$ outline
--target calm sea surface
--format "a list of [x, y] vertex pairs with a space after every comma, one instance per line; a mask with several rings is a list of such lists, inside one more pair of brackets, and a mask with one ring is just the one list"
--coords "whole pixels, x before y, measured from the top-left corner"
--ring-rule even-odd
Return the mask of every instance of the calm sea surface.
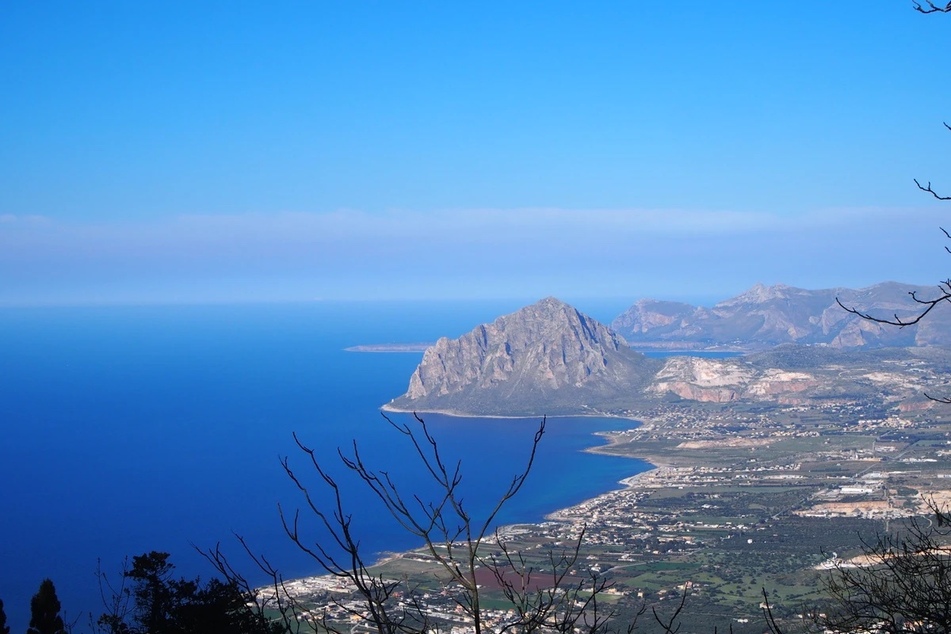
[[[381, 517], [372, 500], [341, 468], [335, 452], [356, 440], [368, 463], [390, 472], [407, 491], [429, 491], [407, 444], [382, 420], [378, 407], [404, 390], [421, 353], [372, 354], [344, 352], [345, 347], [358, 344], [431, 341], [440, 336], [456, 336], [520, 304], [316, 303], [293, 305], [0, 309], [0, 595], [14, 631], [26, 629], [29, 599], [45, 577], [53, 578], [67, 615], [102, 612], [95, 569], [117, 573], [124, 557], [154, 550], [169, 551], [180, 575], [209, 577], [213, 572], [193, 547], [210, 548], [217, 543], [250, 573], [232, 533], [240, 534], [291, 578], [320, 572], [284, 535], [276, 508], [298, 509], [302, 502], [279, 464], [282, 456], [320, 492], [319, 484], [290, 436], [295, 430], [340, 480], [367, 553], [410, 548], [418, 544]], [[580, 450], [601, 443], [593, 431], [631, 427], [628, 421], [562, 418], [549, 420], [536, 465], [525, 487], [500, 519], [504, 522], [537, 521], [547, 513], [616, 487], [617, 480], [649, 468], [642, 461], [593, 455]], [[449, 461], [462, 460], [467, 505], [475, 513], [484, 510], [524, 463], [538, 420], [462, 419], [431, 415], [425, 418]]]

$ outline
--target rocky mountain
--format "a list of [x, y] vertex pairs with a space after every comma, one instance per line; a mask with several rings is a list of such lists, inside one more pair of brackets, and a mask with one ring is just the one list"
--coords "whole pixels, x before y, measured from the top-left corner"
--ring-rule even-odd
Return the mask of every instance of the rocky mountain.
[[743, 350], [765, 349], [786, 343], [825, 344], [840, 348], [942, 345], [951, 347], [951, 311], [940, 307], [919, 325], [902, 328], [880, 325], [847, 312], [835, 301], [874, 315], [890, 318], [895, 315], [907, 317], [917, 313], [918, 307], [908, 294], [913, 291], [923, 298], [935, 296], [939, 289], [889, 282], [858, 290], [843, 288], [808, 290], [782, 285], [769, 286], [757, 285], [741, 295], [721, 302], [709, 309], [682, 303], [644, 299], [639, 301], [612, 322], [611, 327], [625, 337], [634, 347], [680, 349], [690, 348], [703, 349], [729, 348]]
[[410, 411], [443, 411], [464, 414], [528, 416], [605, 411], [621, 407], [630, 402], [633, 393], [642, 392], [662, 364], [631, 350], [624, 339], [600, 323], [555, 298], [547, 298], [475, 329], [457, 339], [442, 338], [425, 352], [422, 361], [411, 377], [407, 393], [388, 404], [387, 409]]

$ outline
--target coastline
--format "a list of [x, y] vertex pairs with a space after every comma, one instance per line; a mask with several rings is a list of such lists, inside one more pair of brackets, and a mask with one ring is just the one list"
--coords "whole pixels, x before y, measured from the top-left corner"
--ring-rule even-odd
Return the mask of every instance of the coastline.
[[[639, 481], [660, 471], [673, 467], [670, 463], [651, 457], [616, 454], [605, 450], [620, 443], [615, 434], [609, 431], [597, 430], [590, 433], [606, 440], [604, 444], [584, 448], [584, 452], [609, 456], [639, 460], [648, 464], [649, 468], [618, 480], [619, 488], [604, 491], [584, 500], [556, 510], [544, 515], [540, 521], [520, 523], [536, 526], [545, 521], [554, 521], [567, 522], [569, 514], [575, 509], [592, 503], [604, 497], [634, 488]], [[465, 413], [453, 410], [407, 410], [395, 407], [388, 403], [380, 407], [381, 412], [419, 415], [434, 414], [456, 418], [514, 419], [523, 420], [529, 419], [538, 420], [540, 416], [508, 416]], [[574, 414], [561, 414], [550, 416], [541, 416], [541, 418], [600, 418], [630, 420], [640, 425], [644, 421], [631, 415], [613, 413], [587, 412]], [[401, 557], [412, 550], [401, 552], [388, 552], [373, 565], [380, 565]], [[510, 525], [502, 525], [499, 529], [503, 529]]]
[[[544, 414], [522, 415], [505, 415], [464, 412], [453, 410], [425, 409], [426, 410], [406, 409], [393, 406], [391, 402], [383, 405], [379, 408], [382, 412], [406, 414], [417, 414], [421, 416], [427, 414], [435, 414], [455, 418], [513, 419], [529, 419], [580, 418], [599, 418], [629, 420], [641, 423], [640, 419], [631, 414], [586, 411], [582, 412], [564, 412], [548, 415]], [[597, 435], [600, 432], [594, 431], [593, 434]]]
[[[585, 524], [590, 520], [587, 508], [593, 504], [610, 505], [638, 490], [639, 484], [668, 465], [660, 460], [648, 460], [640, 456], [610, 453], [605, 449], [621, 442], [622, 436], [610, 429], [591, 429], [587, 435], [600, 437], [604, 442], [576, 449], [580, 452], [640, 460], [647, 466], [643, 471], [623, 477], [615, 481], [613, 486], [590, 497], [555, 510], [530, 521], [516, 521], [498, 525], [494, 530], [506, 540], [531, 531], [545, 532], [552, 523], [569, 528], [573, 525]], [[419, 566], [418, 562], [427, 560], [428, 552], [424, 542], [402, 550], [383, 550], [368, 554], [367, 559], [374, 574], [384, 575], [394, 570], [401, 571], [406, 566]], [[309, 597], [317, 590], [324, 592], [348, 591], [334, 575], [324, 572], [319, 574], [307, 575], [286, 580], [282, 590], [292, 596]], [[383, 406], [380, 411], [407, 414], [436, 414], [457, 418], [476, 419], [480, 418], [503, 419], [538, 420], [540, 416], [490, 416], [428, 410], [420, 412], [414, 412]], [[630, 415], [623, 415], [588, 412], [584, 414], [563, 414], [543, 418], [598, 418], [631, 421], [635, 423], [632, 427], [641, 426], [642, 420]], [[271, 585], [254, 588], [259, 597], [267, 598], [275, 592]], [[491, 541], [493, 533], [489, 533], [485, 539]]]
[[422, 353], [434, 344], [423, 342], [415, 342], [411, 343], [361, 344], [344, 348], [344, 352], [373, 353]]
[[[573, 512], [577, 509], [586, 507], [604, 498], [627, 492], [636, 488], [639, 482], [653, 476], [667, 468], [673, 468], [672, 464], [653, 458], [649, 459], [641, 456], [629, 456], [606, 452], [606, 448], [620, 443], [614, 434], [608, 431], [594, 431], [590, 434], [606, 439], [606, 443], [582, 449], [584, 452], [608, 456], [641, 460], [650, 466], [645, 470], [620, 479], [616, 482], [620, 487], [607, 490], [581, 501], [545, 514], [540, 520], [501, 525], [497, 530], [504, 532], [508, 527], [525, 526], [539, 527], [546, 522], [570, 523]], [[404, 551], [382, 551], [372, 565], [381, 566], [410, 554], [417, 552], [422, 546]], [[538, 418], [527, 416], [522, 417], [512, 416], [477, 416], [437, 411], [417, 412], [406, 412], [402, 410], [389, 409], [398, 413], [432, 413], [459, 418], [506, 418], [519, 419]], [[641, 423], [641, 421], [630, 416], [611, 416], [596, 414], [586, 415], [564, 415], [564, 417], [616, 418], [630, 420]], [[557, 416], [545, 418], [557, 418]]]
[[568, 522], [572, 512], [580, 507], [586, 507], [606, 497], [612, 496], [620, 492], [626, 492], [635, 488], [641, 480], [645, 480], [674, 466], [670, 463], [660, 460], [653, 456], [629, 456], [606, 451], [607, 448], [620, 443], [614, 433], [599, 431], [592, 434], [604, 438], [608, 441], [604, 444], [584, 449], [586, 452], [624, 458], [628, 458], [641, 460], [650, 465], [648, 469], [619, 480], [620, 488], [606, 491], [573, 505], [555, 511], [546, 515], [544, 520], [551, 521]]
[[[606, 490], [583, 500], [555, 510], [534, 521], [501, 525], [497, 529], [504, 531], [507, 527], [524, 526], [539, 527], [546, 522], [555, 521], [565, 523], [570, 522], [570, 516], [574, 510], [605, 498], [634, 489], [643, 480], [673, 466], [665, 461], [650, 457], [617, 454], [605, 450], [621, 442], [614, 432], [606, 430], [594, 430], [590, 434], [604, 439], [604, 443], [584, 448], [583, 452], [608, 456], [641, 460], [649, 466], [645, 470], [622, 478], [614, 483], [619, 487]], [[629, 415], [588, 412], [575, 414], [560, 414], [552, 416], [510, 416], [474, 414], [448, 410], [436, 410], [414, 411], [392, 407], [388, 404], [379, 408], [384, 413], [418, 414], [422, 417], [427, 414], [435, 414], [456, 418], [474, 418], [532, 420], [555, 418], [597, 418], [627, 420], [634, 422], [639, 426], [643, 420]], [[381, 551], [374, 560], [372, 566], [381, 566], [410, 554], [417, 552], [422, 546], [401, 551]], [[326, 575], [316, 575], [321, 578]]]

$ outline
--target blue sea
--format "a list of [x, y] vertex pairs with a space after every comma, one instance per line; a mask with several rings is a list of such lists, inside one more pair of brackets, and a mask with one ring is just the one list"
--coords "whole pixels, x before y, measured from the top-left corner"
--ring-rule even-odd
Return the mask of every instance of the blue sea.
[[[378, 407], [403, 392], [422, 353], [353, 353], [343, 349], [357, 344], [432, 341], [443, 335], [453, 337], [520, 306], [519, 302], [445, 303], [309, 303], [293, 304], [189, 306], [11, 308], [0, 310], [0, 595], [14, 631], [26, 629], [30, 598], [44, 577], [53, 579], [68, 618], [86, 630], [87, 614], [102, 612], [96, 570], [117, 575], [124, 558], [154, 550], [169, 551], [180, 575], [209, 577], [214, 572], [195, 549], [220, 546], [252, 580], [259, 579], [233, 535], [238, 534], [291, 578], [322, 572], [288, 540], [279, 521], [278, 503], [290, 514], [304, 503], [280, 465], [283, 456], [324, 504], [330, 500], [291, 436], [294, 431], [342, 485], [364, 552], [374, 554], [414, 547], [419, 543], [386, 520], [371, 496], [341, 467], [336, 450], [351, 451], [355, 440], [368, 464], [387, 470], [406, 492], [431, 492], [410, 446], [382, 417]], [[633, 426], [630, 421], [578, 418], [549, 419], [536, 463], [524, 488], [498, 519], [502, 523], [538, 521], [547, 513], [617, 487], [617, 480], [649, 468], [643, 461], [583, 453], [582, 449], [602, 443], [592, 432]], [[448, 462], [462, 461], [467, 508], [479, 517], [524, 464], [538, 419], [469, 419], [430, 415], [425, 417]], [[311, 520], [305, 538], [321, 538]]]

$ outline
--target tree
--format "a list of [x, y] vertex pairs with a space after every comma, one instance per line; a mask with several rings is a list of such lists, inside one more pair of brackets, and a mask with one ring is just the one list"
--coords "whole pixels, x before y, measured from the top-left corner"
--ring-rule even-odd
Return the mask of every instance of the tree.
[[145, 632], [158, 632], [171, 631], [177, 605], [185, 594], [194, 594], [195, 588], [193, 583], [187, 588], [182, 587], [186, 582], [177, 583], [170, 577], [174, 566], [168, 562], [169, 553], [153, 551], [133, 558], [132, 568], [125, 575], [133, 581], [134, 617]]
[[132, 558], [132, 566], [123, 570], [118, 587], [112, 586], [100, 570], [99, 577], [107, 612], [101, 615], [98, 621], [99, 628], [113, 634], [278, 634], [284, 630], [271, 623], [253, 609], [255, 596], [233, 582], [214, 579], [203, 585], [199, 580], [174, 579], [174, 565], [170, 562], [168, 553], [153, 551]]
[[27, 634], [65, 634], [66, 630], [63, 619], [60, 615], [61, 605], [56, 593], [53, 582], [49, 579], [43, 579], [37, 592], [31, 599], [31, 617]]
[[[437, 492], [432, 500], [402, 491], [388, 472], [375, 470], [366, 464], [355, 441], [350, 452], [337, 451], [343, 469], [373, 493], [383, 511], [395, 519], [404, 530], [419, 539], [432, 562], [442, 571], [443, 587], [474, 632], [480, 634], [488, 630], [485, 583], [498, 588], [496, 598], [508, 604], [507, 618], [491, 627], [495, 632], [605, 632], [613, 612], [605, 609], [600, 594], [609, 586], [603, 578], [579, 575], [572, 569], [578, 561], [584, 532], [564, 550], [549, 551], [542, 564], [531, 562], [510, 548], [494, 526], [501, 509], [515, 497], [530, 472], [545, 429], [545, 419], [540, 422], [523, 467], [517, 471], [484, 517], [474, 517], [465, 505], [460, 488], [462, 480], [461, 461], [448, 465], [424, 420], [415, 414], [412, 423], [398, 423], [384, 415], [385, 422], [405, 440], [407, 450], [434, 484]], [[318, 487], [323, 487], [333, 501], [328, 508], [318, 503], [315, 487], [293, 469], [288, 458], [282, 460], [283, 468], [303, 497], [305, 510], [327, 537], [324, 541], [307, 536], [299, 509], [290, 516], [280, 509], [282, 521], [289, 538], [315, 561], [324, 572], [348, 584], [358, 601], [330, 598], [330, 606], [378, 634], [405, 634], [432, 631], [439, 626], [406, 579], [391, 579], [378, 572], [364, 553], [338, 481], [295, 433], [294, 440], [312, 468]], [[265, 558], [251, 556], [272, 579], [273, 592], [268, 597], [289, 627], [301, 622], [307, 612], [290, 594], [276, 569]], [[327, 611], [313, 616], [315, 628], [337, 633], [352, 630], [352, 623], [331, 618]], [[239, 577], [218, 548], [205, 554], [228, 579]]]
[[3, 602], [4, 601], [0, 600], [0, 634], [10, 634], [10, 628], [6, 625], [7, 619], [3, 606]]
[[825, 584], [833, 604], [817, 622], [825, 629], [842, 632], [871, 631], [877, 630], [890, 634], [930, 632], [951, 632], [951, 533], [951, 515], [931, 501], [931, 517], [909, 519], [898, 533], [883, 533], [873, 542], [865, 544], [862, 560], [857, 564], [839, 561]]

